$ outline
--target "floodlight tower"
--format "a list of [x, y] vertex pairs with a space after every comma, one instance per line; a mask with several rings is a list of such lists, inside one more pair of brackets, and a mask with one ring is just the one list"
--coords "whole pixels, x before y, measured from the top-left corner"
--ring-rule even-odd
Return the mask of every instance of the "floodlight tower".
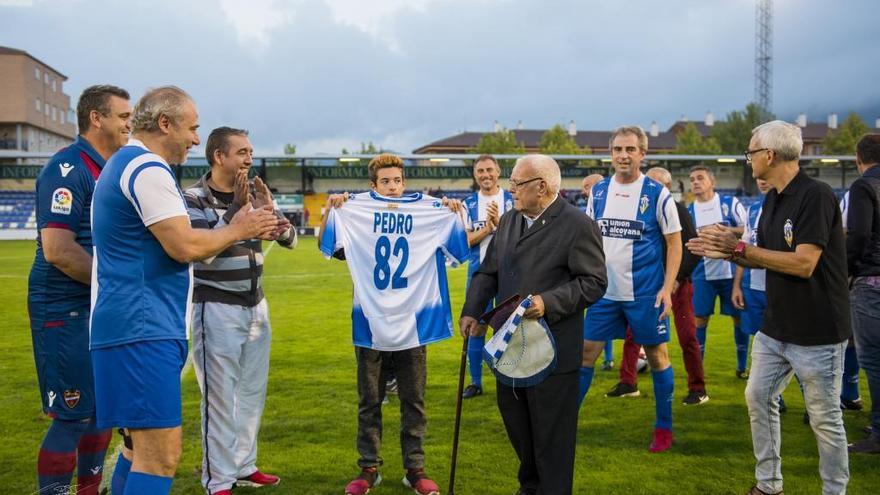
[[773, 0], [757, 0], [756, 5], [755, 30], [755, 73], [754, 102], [768, 113], [772, 113], [772, 14]]

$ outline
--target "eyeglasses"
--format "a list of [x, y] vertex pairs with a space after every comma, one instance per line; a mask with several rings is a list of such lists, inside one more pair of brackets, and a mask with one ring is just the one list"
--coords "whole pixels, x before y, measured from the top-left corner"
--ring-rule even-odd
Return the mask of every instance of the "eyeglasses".
[[752, 159], [752, 154], [763, 151], [772, 151], [768, 148], [760, 148], [762, 149], [749, 150], [745, 150], [743, 153], [746, 159], [746, 163], [751, 163]]
[[516, 190], [531, 182], [544, 179], [541, 177], [537, 177], [530, 179], [518, 182], [517, 182], [512, 179], [509, 180], [509, 190]]

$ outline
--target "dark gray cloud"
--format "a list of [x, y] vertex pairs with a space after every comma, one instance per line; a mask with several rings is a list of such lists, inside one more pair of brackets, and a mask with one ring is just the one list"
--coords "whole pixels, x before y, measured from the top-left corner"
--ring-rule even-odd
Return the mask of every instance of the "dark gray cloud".
[[[297, 142], [303, 152], [332, 152], [368, 140], [403, 152], [462, 130], [488, 130], [495, 119], [512, 128], [521, 119], [529, 129], [576, 120], [579, 129], [605, 129], [627, 122], [667, 126], [681, 115], [700, 120], [708, 109], [719, 117], [748, 103], [753, 96], [754, 2], [749, 0], [586, 2], [571, 0], [546, 1], [440, 0], [361, 2], [346, 0], [264, 0], [235, 4], [234, 0], [123, 2], [104, 0], [23, 3], [30, 6], [8, 6], [11, 0], [0, 0], [0, 44], [24, 49], [70, 76], [65, 90], [75, 98], [84, 87], [97, 82], [116, 82], [138, 96], [146, 87], [174, 83], [190, 91], [197, 100], [205, 129], [224, 124], [250, 128], [258, 150], [279, 152], [284, 142]], [[873, 1], [775, 1], [774, 38], [774, 111], [786, 119], [806, 111], [812, 120], [823, 120], [827, 112], [861, 111], [872, 123], [880, 106], [880, 67], [876, 63], [876, 18]]]

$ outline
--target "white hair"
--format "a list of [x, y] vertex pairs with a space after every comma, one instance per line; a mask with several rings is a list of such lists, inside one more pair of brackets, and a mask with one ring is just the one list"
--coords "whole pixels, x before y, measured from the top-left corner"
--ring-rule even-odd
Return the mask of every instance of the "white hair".
[[515, 166], [526, 165], [531, 166], [535, 171], [546, 183], [552, 195], [558, 194], [561, 183], [561, 173], [557, 163], [551, 156], [540, 154], [529, 154], [518, 159]]
[[661, 184], [667, 187], [671, 186], [672, 182], [672, 176], [670, 172], [666, 169], [662, 167], [654, 167], [649, 169], [646, 173], [646, 175], [650, 176], [654, 174], [659, 176]]
[[762, 147], [766, 148], [775, 152], [782, 161], [791, 161], [799, 159], [803, 148], [802, 130], [797, 126], [780, 120], [774, 120], [758, 126], [752, 130], [752, 135]]

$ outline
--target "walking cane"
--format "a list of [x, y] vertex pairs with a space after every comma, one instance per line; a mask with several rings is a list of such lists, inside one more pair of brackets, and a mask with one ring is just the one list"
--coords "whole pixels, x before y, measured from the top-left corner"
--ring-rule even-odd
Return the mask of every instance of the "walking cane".
[[463, 340], [461, 355], [460, 367], [455, 418], [454, 423], [454, 428], [452, 452], [450, 471], [450, 475], [447, 495], [454, 495], [454, 488], [459, 436], [460, 425], [462, 405], [463, 398], [462, 397], [467, 355], [467, 350], [469, 337], [465, 336]]

